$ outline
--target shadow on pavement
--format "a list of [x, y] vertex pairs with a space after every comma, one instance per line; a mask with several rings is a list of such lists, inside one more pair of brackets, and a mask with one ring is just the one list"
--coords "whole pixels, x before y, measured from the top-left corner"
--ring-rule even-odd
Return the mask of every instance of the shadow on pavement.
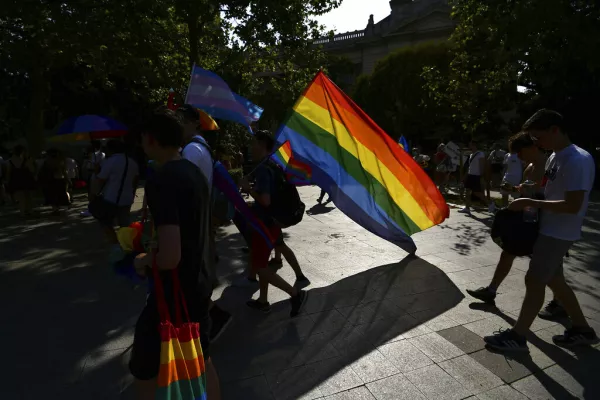
[[[265, 393], [237, 393], [236, 385], [226, 383], [246, 378], [263, 376], [276, 399], [295, 399], [315, 391], [325, 396], [332, 382], [357, 377], [350, 365], [384, 344], [424, 333], [421, 324], [452, 308], [462, 300], [463, 295], [438, 267], [416, 257], [408, 257], [398, 263], [379, 266], [345, 278], [329, 286], [311, 289], [304, 312], [296, 318], [289, 319], [290, 308], [288, 299], [272, 304], [272, 312], [267, 315], [248, 309], [245, 304], [255, 290], [227, 287], [217, 303], [235, 315], [234, 323], [213, 346], [211, 352], [222, 381], [226, 399], [264, 399]], [[376, 368], [377, 360], [371, 360], [370, 368]]]
[[127, 357], [126, 352], [132, 341], [133, 327], [145, 300], [145, 290], [141, 288], [135, 290], [126, 282], [118, 278], [108, 265], [105, 241], [100, 228], [93, 219], [80, 219], [79, 212], [85, 207], [80, 203], [61, 218], [47, 218], [44, 213], [40, 219], [23, 221], [15, 214], [0, 216], [0, 312], [2, 316], [0, 340], [3, 344], [2, 399], [115, 399], [130, 380], [126, 367]]
[[329, 207], [328, 208], [327, 203], [323, 204], [318, 203], [312, 207], [308, 210], [306, 212], [307, 215], [319, 215], [328, 213], [334, 210], [336, 208], [333, 206]]
[[[600, 398], [600, 390], [597, 384], [597, 374], [594, 370], [600, 362], [600, 350], [592, 347], [583, 347], [566, 350], [551, 344], [530, 332], [527, 338], [528, 342], [542, 352], [564, 370], [584, 388], [584, 399], [595, 399]], [[550, 376], [533, 361], [530, 353], [522, 354], [498, 353], [492, 350], [487, 350], [505, 358], [507, 362], [516, 362], [532, 373], [535, 377], [555, 399], [578, 399], [564, 387], [565, 383], [556, 381], [555, 376]], [[486, 311], [503, 319], [512, 326], [516, 323], [515, 319], [493, 306], [483, 303], [473, 302], [470, 307], [477, 310]]]

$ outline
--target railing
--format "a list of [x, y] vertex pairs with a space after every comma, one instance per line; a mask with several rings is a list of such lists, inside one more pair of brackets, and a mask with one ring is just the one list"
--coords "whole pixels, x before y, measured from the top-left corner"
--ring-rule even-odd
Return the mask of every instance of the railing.
[[356, 31], [352, 32], [349, 32], [336, 35], [332, 37], [324, 38], [320, 38], [314, 41], [314, 44], [326, 44], [328, 43], [344, 41], [348, 40], [357, 39], [364, 37], [365, 35], [364, 31]]

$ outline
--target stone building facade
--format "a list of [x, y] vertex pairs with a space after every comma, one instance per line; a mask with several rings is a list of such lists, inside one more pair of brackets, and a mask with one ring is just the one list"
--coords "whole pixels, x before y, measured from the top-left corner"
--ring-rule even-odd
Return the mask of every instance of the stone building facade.
[[403, 47], [430, 41], [446, 41], [455, 28], [455, 24], [450, 17], [451, 8], [446, 0], [390, 0], [391, 14], [376, 24], [372, 14], [365, 29], [352, 32], [341, 33], [330, 37], [318, 39], [315, 44], [323, 46], [324, 50], [330, 53], [348, 58], [355, 66], [355, 76], [365, 73], [367, 74], [372, 72], [377, 62], [392, 52]]

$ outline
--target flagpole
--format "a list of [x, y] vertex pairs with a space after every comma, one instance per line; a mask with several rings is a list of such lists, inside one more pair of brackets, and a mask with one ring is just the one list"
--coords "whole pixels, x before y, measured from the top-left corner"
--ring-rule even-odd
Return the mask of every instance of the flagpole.
[[186, 96], [184, 102], [184, 104], [188, 104], [189, 90], [190, 87], [192, 82], [196, 64], [194, 61], [191, 72], [190, 77], [189, 83], [186, 92]]

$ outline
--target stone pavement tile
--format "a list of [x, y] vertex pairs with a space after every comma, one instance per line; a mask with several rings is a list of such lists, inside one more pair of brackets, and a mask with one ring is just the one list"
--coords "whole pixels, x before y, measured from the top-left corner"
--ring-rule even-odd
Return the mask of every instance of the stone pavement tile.
[[[232, 351], [230, 352], [215, 352], [211, 351], [211, 358], [219, 374], [220, 383], [225, 383], [255, 377], [263, 374], [263, 371], [259, 363], [259, 360], [249, 355], [244, 354], [244, 351]], [[267, 360], [266, 358], [262, 360]]]
[[222, 385], [222, 400], [236, 400], [240, 399], [249, 400], [270, 400], [274, 399], [265, 377], [263, 376], [257, 376], [257, 377], [231, 382], [225, 385]]
[[[549, 328], [558, 324], [557, 322], [545, 320], [540, 318], [536, 318], [530, 328], [531, 332], [535, 332]], [[516, 321], [518, 319], [519, 313], [517, 312], [507, 312], [506, 315], [512, 318]]]
[[447, 275], [454, 283], [459, 284], [467, 284], [472, 283], [475, 285], [476, 282], [485, 282], [488, 278], [483, 277], [476, 272], [470, 269], [460, 271], [448, 273]]
[[304, 309], [304, 313], [309, 314], [326, 311], [330, 310], [335, 309], [335, 303], [332, 299], [328, 297], [327, 293], [319, 294], [315, 293], [311, 293], [308, 298], [305, 305]]
[[474, 360], [469, 355], [466, 355], [437, 364], [472, 393], [476, 394], [490, 390], [503, 384], [502, 380]]
[[369, 390], [365, 386], [361, 386], [347, 391], [342, 392], [329, 396], [325, 397], [324, 400], [375, 400], [375, 399]]
[[490, 317], [490, 313], [482, 310], [473, 309], [468, 306], [470, 305], [462, 301], [462, 303], [447, 311], [443, 315], [449, 318], [462, 325], [481, 320], [485, 319]]
[[464, 297], [460, 291], [454, 287], [448, 290], [439, 290], [416, 294], [406, 296], [392, 297], [391, 299], [396, 305], [407, 313], [414, 313], [429, 310], [439, 311], [440, 313], [445, 312], [454, 305], [458, 304]]
[[467, 354], [475, 352], [484, 349], [485, 345], [481, 337], [462, 326], [458, 326], [440, 331], [436, 332]]
[[407, 340], [400, 340], [402, 341], [393, 342], [379, 347], [378, 350], [401, 372], [407, 372], [433, 364], [433, 361]]
[[539, 371], [539, 367], [534, 364], [530, 356], [525, 354], [518, 356], [519, 358], [508, 356], [502, 354], [494, 353], [486, 349], [470, 354], [471, 357], [495, 375], [507, 383], [511, 383], [530, 375], [535, 372]]
[[423, 324], [434, 332], [443, 330], [454, 327], [459, 325], [458, 323], [445, 315], [441, 315], [433, 310], [426, 310], [424, 311], [418, 312], [411, 314], [416, 320]]
[[498, 316], [494, 315], [486, 314], [489, 316], [484, 319], [469, 323], [463, 325], [465, 328], [478, 335], [481, 337], [489, 336], [500, 329], [510, 328], [512, 326], [508, 322]]
[[437, 365], [431, 365], [426, 367], [409, 372], [405, 374], [406, 378], [418, 388], [428, 399], [435, 400], [457, 400], [466, 398], [472, 394], [469, 390], [443, 370]]
[[504, 385], [482, 393], [478, 394], [477, 397], [480, 400], [528, 400], [525, 396], [510, 386]]
[[498, 294], [495, 300], [497, 308], [501, 310], [509, 312], [521, 309], [525, 293], [524, 291], [511, 291]]
[[367, 383], [400, 373], [399, 370], [385, 357], [375, 348], [374, 350], [363, 356], [350, 365], [352, 368], [365, 384]]
[[[542, 372], [573, 394], [579, 398], [592, 398], [590, 395], [589, 390], [593, 388], [596, 382], [591, 381], [585, 382], [580, 382], [576, 379], [581, 377], [575, 372], [573, 377], [573, 374], [567, 371], [560, 366], [556, 365], [547, 368]], [[586, 385], [588, 388], [588, 393], [586, 393]], [[594, 373], [590, 371], [590, 377]], [[598, 389], [595, 394], [599, 394]]]
[[575, 396], [557, 382], [542, 371], [512, 383], [512, 387], [523, 394], [528, 398], [532, 400], [563, 399], [575, 399]]
[[419, 391], [415, 385], [411, 383], [408, 379], [401, 374], [398, 374], [393, 376], [367, 384], [367, 387], [376, 400], [426, 400], [425, 396]]
[[316, 376], [323, 380], [318, 387], [323, 396], [327, 396], [351, 389], [363, 385], [364, 383], [361, 379], [347, 363], [346, 359], [340, 358], [321, 361], [312, 365], [314, 369]]
[[371, 322], [373, 323], [361, 324], [356, 326], [364, 336], [365, 340], [373, 345], [378, 346], [388, 343], [404, 339], [404, 338], [417, 336], [423, 334], [431, 333], [432, 331], [424, 325], [419, 325], [419, 323], [412, 315], [404, 315], [391, 319], [382, 319]]
[[323, 395], [317, 386], [322, 379], [316, 373], [314, 366], [302, 366], [283, 370], [267, 374], [266, 378], [272, 393], [276, 400], [310, 400], [323, 397]]
[[444, 261], [437, 263], [433, 264], [445, 273], [450, 273], [467, 270], [470, 269], [469, 266], [461, 265], [463, 264], [459, 261]]
[[305, 360], [298, 356], [302, 347], [299, 343], [294, 345], [274, 346], [258, 355], [256, 357], [253, 361], [254, 368], [258, 368], [265, 373], [274, 373], [285, 369], [303, 365]]
[[432, 360], [437, 363], [457, 357], [466, 354], [462, 351], [437, 333], [431, 333], [429, 334], [420, 336], [413, 338], [407, 340], [421, 351]]
[[313, 333], [319, 333], [328, 331], [333, 330], [338, 330], [345, 326], [348, 322], [346, 318], [336, 309], [331, 310], [317, 313], [310, 314], [309, 316], [313, 319], [314, 323], [313, 329]]
[[122, 391], [132, 384], [133, 378], [129, 372], [128, 365], [130, 357], [130, 351], [118, 350], [112, 350], [108, 351], [95, 351], [90, 354], [85, 362], [85, 366], [80, 381], [81, 384], [91, 389], [90, 396], [92, 399], [109, 398], [117, 398]]

